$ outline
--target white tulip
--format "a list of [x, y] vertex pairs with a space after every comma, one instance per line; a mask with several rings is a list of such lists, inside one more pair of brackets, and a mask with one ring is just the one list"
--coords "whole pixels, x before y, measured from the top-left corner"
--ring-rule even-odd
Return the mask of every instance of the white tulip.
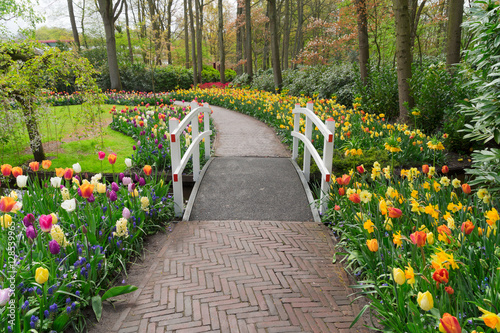
[[125, 163], [128, 168], [132, 167], [132, 160], [129, 158], [125, 158]]
[[82, 171], [81, 167], [79, 163], [75, 163], [77, 164], [73, 164], [72, 167], [75, 172], [76, 173], [80, 173]]
[[52, 187], [57, 188], [59, 188], [60, 187], [62, 178], [60, 177], [53, 177], [51, 178], [50, 179], [50, 180]]
[[28, 178], [28, 176], [24, 175], [20, 175], [16, 178], [17, 186], [20, 188], [26, 187]]
[[4, 306], [9, 302], [10, 298], [10, 296], [12, 292], [10, 288], [6, 288], [4, 289], [0, 289], [0, 306]]
[[61, 207], [67, 211], [69, 214], [69, 212], [73, 212], [76, 208], [76, 200], [74, 199], [69, 199], [71, 200], [66, 200], [62, 202]]

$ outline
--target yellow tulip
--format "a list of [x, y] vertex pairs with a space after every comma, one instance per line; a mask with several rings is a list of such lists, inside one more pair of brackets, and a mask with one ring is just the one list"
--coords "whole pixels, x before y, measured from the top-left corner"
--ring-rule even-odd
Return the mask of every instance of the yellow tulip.
[[12, 224], [12, 217], [8, 214], [6, 214], [0, 217], [0, 223], [3, 228], [9, 228]]
[[45, 268], [41, 267], [39, 267], [36, 269], [35, 276], [35, 281], [40, 284], [41, 284], [45, 283], [48, 279], [49, 275], [49, 271]]
[[393, 271], [393, 278], [395, 282], [399, 285], [403, 285], [406, 281], [406, 279], [404, 271], [400, 268], [394, 268]]
[[434, 303], [432, 294], [428, 291], [427, 291], [424, 293], [419, 292], [417, 297], [417, 301], [419, 305], [424, 311], [428, 311], [434, 307]]
[[97, 192], [101, 194], [106, 193], [106, 185], [102, 183], [97, 183]]
[[57, 224], [58, 220], [58, 218], [56, 214], [54, 213], [49, 214], [52, 216], [52, 224]]
[[377, 239], [369, 239], [371, 240], [367, 240], [366, 242], [368, 249], [372, 252], [377, 252], [379, 247]]

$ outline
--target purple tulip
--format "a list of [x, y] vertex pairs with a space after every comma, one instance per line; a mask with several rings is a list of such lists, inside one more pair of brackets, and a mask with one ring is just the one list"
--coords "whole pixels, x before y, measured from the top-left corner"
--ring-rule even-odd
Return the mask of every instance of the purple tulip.
[[80, 187], [78, 187], [77, 192], [78, 195], [81, 196], [82, 196], [82, 193]]
[[23, 224], [27, 227], [33, 224], [35, 221], [36, 220], [34, 215], [30, 213], [23, 218]]
[[88, 199], [87, 197], [87, 201], [90, 203], [93, 203], [95, 200], [95, 198], [92, 193]]
[[116, 192], [120, 191], [119, 190], [119, 187], [117, 183], [115, 182], [113, 182], [111, 186], [111, 189]]
[[80, 175], [75, 175], [74, 178], [76, 178], [80, 183], [81, 180], [79, 176]]
[[139, 181], [139, 186], [144, 186], [146, 183], [144, 178], [142, 176]]
[[136, 146], [134, 144], [133, 147], [132, 147], [134, 151], [136, 150]]
[[117, 200], [117, 194], [116, 192], [112, 190], [111, 192], [110, 190], [109, 199], [109, 200], [113, 202]]
[[155, 144], [158, 144], [158, 139], [155, 139]]
[[29, 225], [26, 230], [26, 236], [30, 239], [35, 239], [37, 236], [37, 232], [33, 225]]
[[131, 214], [130, 210], [126, 207], [125, 207], [122, 212], [122, 216], [126, 219], [128, 220], [129, 219]]
[[49, 250], [51, 254], [56, 255], [60, 253], [60, 246], [56, 240], [51, 240], [49, 243]]
[[122, 181], [125, 176], [124, 173], [120, 173], [119, 176], [119, 181]]
[[158, 148], [160, 151], [163, 147], [164, 146], [160, 143], [158, 146]]
[[140, 179], [138, 174], [135, 174], [135, 182], [138, 182], [139, 180]]

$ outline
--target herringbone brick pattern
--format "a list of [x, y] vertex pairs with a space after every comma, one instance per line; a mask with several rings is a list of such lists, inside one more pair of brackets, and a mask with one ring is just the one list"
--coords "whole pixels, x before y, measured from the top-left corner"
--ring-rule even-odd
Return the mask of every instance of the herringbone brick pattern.
[[332, 264], [333, 244], [326, 228], [318, 223], [309, 222], [227, 221], [206, 222], [180, 222], [157, 256], [149, 271], [143, 278], [138, 290], [126, 298], [127, 304], [119, 319], [114, 325], [112, 332], [148, 332], [153, 333], [180, 332], [243, 332], [364, 332], [362, 326], [349, 330], [349, 326], [359, 309], [353, 308], [347, 296], [353, 290], [348, 290], [346, 275], [341, 266]]

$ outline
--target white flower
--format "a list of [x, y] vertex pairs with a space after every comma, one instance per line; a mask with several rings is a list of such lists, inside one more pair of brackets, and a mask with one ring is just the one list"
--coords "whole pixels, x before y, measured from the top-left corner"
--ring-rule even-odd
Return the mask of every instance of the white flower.
[[28, 178], [28, 176], [24, 175], [20, 175], [16, 177], [17, 185], [20, 188], [22, 188], [26, 186]]
[[0, 289], [0, 306], [4, 306], [9, 302], [11, 293], [11, 289], [10, 288], [6, 288], [4, 289]]
[[132, 160], [130, 158], [126, 158], [125, 161], [125, 163], [128, 168], [132, 167]]
[[77, 164], [73, 164], [72, 167], [75, 172], [76, 173], [80, 173], [82, 171], [81, 167], [79, 163], [75, 163]]
[[99, 173], [91, 177], [91, 184], [93, 181], [96, 182], [102, 179], [102, 175], [103, 174]]
[[50, 180], [52, 187], [56, 188], [60, 187], [62, 178], [60, 177], [54, 177], [50, 178]]
[[76, 208], [76, 201], [73, 197], [73, 199], [63, 201], [61, 205], [61, 207], [67, 211], [69, 214], [69, 212], [73, 212]]

